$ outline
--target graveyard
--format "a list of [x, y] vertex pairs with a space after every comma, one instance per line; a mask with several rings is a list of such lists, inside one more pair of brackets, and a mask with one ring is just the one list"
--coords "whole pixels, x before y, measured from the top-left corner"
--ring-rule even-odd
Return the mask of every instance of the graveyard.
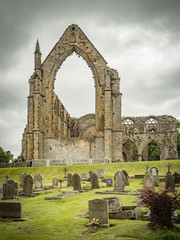
[[165, 161], [131, 162], [100, 164], [76, 165], [63, 166], [41, 167], [1, 168], [0, 171], [0, 239], [43, 239], [47, 240], [52, 239], [119, 239], [131, 240], [140, 239], [180, 239], [180, 210], [175, 211], [177, 215], [173, 230], [161, 229], [152, 230], [148, 225], [149, 221], [147, 217], [148, 209], [142, 206], [140, 208], [137, 201], [138, 190], [145, 188], [150, 189], [154, 188], [156, 192], [161, 188], [174, 184], [174, 188], [180, 193], [180, 184], [179, 180], [171, 182], [171, 176], [175, 180], [180, 172], [180, 160], [167, 160]]

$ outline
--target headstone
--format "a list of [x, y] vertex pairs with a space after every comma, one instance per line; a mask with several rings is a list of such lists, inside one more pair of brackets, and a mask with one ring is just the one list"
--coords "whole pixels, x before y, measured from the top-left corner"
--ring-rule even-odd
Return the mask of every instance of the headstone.
[[97, 173], [93, 170], [90, 170], [89, 173], [90, 179], [91, 177], [92, 172], [93, 173]]
[[158, 169], [156, 167], [152, 167], [150, 171], [151, 175], [152, 175], [155, 186], [159, 186], [159, 182]]
[[146, 169], [146, 174], [148, 172], [149, 166], [147, 164]]
[[13, 180], [7, 180], [7, 182], [3, 183], [3, 198], [2, 198], [3, 200], [10, 199], [17, 199], [18, 197], [18, 183]]
[[152, 167], [150, 171], [151, 175], [153, 176], [155, 176], [153, 175], [158, 176], [158, 169], [156, 167]]
[[75, 173], [72, 178], [73, 186], [73, 190], [77, 190], [78, 191], [82, 190], [81, 185], [81, 181], [80, 177], [78, 173]]
[[81, 178], [81, 180], [86, 180], [87, 178], [86, 173], [82, 173]]
[[180, 183], [180, 174], [176, 172], [173, 174], [174, 178], [174, 183], [176, 184]]
[[168, 172], [165, 174], [171, 174], [170, 170], [172, 166], [173, 165], [169, 164], [165, 167], [168, 167]]
[[174, 176], [168, 173], [167, 172], [165, 179], [165, 189], [167, 189], [171, 187], [173, 190], [175, 186], [174, 180]]
[[125, 186], [129, 186], [129, 183], [128, 174], [126, 170], [123, 170], [122, 173], [124, 174], [125, 178]]
[[146, 172], [146, 175], [145, 173], [143, 184], [144, 182], [144, 187], [143, 188], [147, 190], [153, 190], [154, 188], [154, 183], [152, 175], [150, 173]]
[[55, 189], [55, 185], [49, 185], [51, 186], [47, 185], [44, 185], [44, 190], [48, 190]]
[[67, 178], [67, 187], [72, 186], [73, 186], [73, 182], [72, 179], [73, 175], [70, 173], [68, 173]]
[[0, 194], [4, 193], [3, 192], [3, 184], [0, 184]]
[[9, 175], [7, 174], [5, 175], [6, 181], [7, 182], [8, 181]]
[[64, 168], [65, 175], [63, 179], [64, 181], [67, 180], [67, 173], [68, 169], [66, 168]]
[[32, 175], [28, 174], [27, 173], [27, 177], [26, 175], [24, 179], [23, 194], [26, 196], [32, 196], [33, 194], [33, 179]]
[[112, 197], [103, 198], [103, 199], [108, 201], [109, 209], [110, 212], [115, 211], [122, 211], [122, 203], [121, 199], [116, 196]]
[[98, 169], [97, 172], [98, 177], [100, 178], [104, 177], [104, 169]]
[[124, 174], [120, 171], [117, 171], [114, 176], [114, 191], [123, 191], [125, 186], [125, 178]]
[[27, 173], [22, 173], [20, 176], [20, 186], [23, 187], [24, 185], [24, 179], [26, 175], [27, 177]]
[[91, 187], [92, 189], [96, 189], [100, 188], [99, 184], [98, 175], [96, 173], [92, 173], [91, 176]]
[[37, 173], [34, 178], [35, 188], [38, 188], [39, 189], [43, 187], [42, 184], [42, 176], [38, 173]]
[[57, 178], [53, 178], [53, 184], [54, 186], [58, 186], [58, 184], [59, 180]]
[[113, 179], [111, 178], [107, 178], [106, 181], [106, 187], [112, 187], [113, 185]]
[[103, 224], [108, 225], [109, 223], [109, 210], [108, 201], [101, 199], [95, 199], [93, 200], [89, 200], [89, 220], [90, 224], [92, 222], [94, 218], [99, 220], [100, 225]]
[[3, 201], [5, 202], [0, 202], [0, 217], [5, 218], [22, 218], [22, 204], [19, 202], [7, 202]]

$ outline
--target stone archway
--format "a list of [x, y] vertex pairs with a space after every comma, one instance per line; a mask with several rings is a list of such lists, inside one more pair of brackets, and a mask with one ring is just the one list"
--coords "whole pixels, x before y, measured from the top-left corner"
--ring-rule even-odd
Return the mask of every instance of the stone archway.
[[[66, 160], [67, 158], [65, 152], [72, 157], [70, 163], [79, 163], [81, 156], [77, 155], [75, 160], [73, 154], [76, 148], [78, 148], [77, 152], [81, 152], [87, 160], [93, 156], [94, 162], [103, 162], [120, 161], [122, 158], [122, 135], [121, 112], [121, 95], [119, 91], [119, 79], [117, 71], [109, 68], [105, 60], [77, 25], [74, 24], [68, 27], [60, 39], [56, 44], [43, 63], [41, 65], [41, 54], [38, 41], [35, 52], [35, 70], [29, 81], [30, 87], [30, 95], [28, 98], [28, 122], [23, 136], [22, 147], [22, 156], [27, 160], [33, 160], [33, 165], [53, 165], [52, 158], [57, 160], [61, 164], [67, 164]], [[93, 145], [91, 137], [90, 143], [84, 143], [76, 138], [76, 144], [71, 142], [71, 133], [75, 123], [60, 100], [56, 95], [54, 91], [54, 82], [58, 69], [68, 56], [69, 56], [74, 52], [83, 58], [91, 69], [94, 77], [96, 101], [95, 122], [95, 135]], [[57, 156], [56, 151], [60, 151], [61, 155]], [[90, 148], [93, 152], [90, 153]], [[83, 149], [84, 145], [87, 146]], [[62, 147], [57, 149], [61, 145]], [[92, 144], [94, 147], [92, 150]]]

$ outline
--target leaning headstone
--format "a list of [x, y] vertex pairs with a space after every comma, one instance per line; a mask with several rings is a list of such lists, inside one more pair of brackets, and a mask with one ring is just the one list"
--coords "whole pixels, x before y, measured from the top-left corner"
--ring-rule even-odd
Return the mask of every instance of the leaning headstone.
[[165, 182], [165, 189], [167, 189], [171, 187], [173, 190], [175, 186], [174, 180], [174, 176], [173, 175], [168, 173], [167, 175], [166, 173]]
[[26, 196], [32, 196], [33, 194], [33, 178], [31, 174], [27, 174], [27, 177], [26, 175], [24, 179], [23, 194]]
[[92, 173], [91, 176], [91, 187], [92, 189], [96, 189], [100, 188], [99, 184], [98, 175], [96, 173]]
[[22, 204], [19, 202], [8, 202], [2, 201], [4, 202], [0, 202], [0, 217], [5, 218], [22, 218]]
[[144, 185], [143, 188], [147, 190], [153, 190], [154, 188], [154, 183], [152, 175], [148, 172], [147, 171], [144, 177], [144, 182], [143, 180]]
[[43, 187], [42, 184], [42, 176], [38, 173], [37, 173], [34, 178], [35, 188], [40, 189]]
[[125, 186], [129, 186], [129, 183], [128, 174], [126, 170], [123, 170], [122, 173], [124, 174], [125, 178]]
[[24, 185], [24, 179], [26, 175], [27, 177], [27, 173], [22, 173], [20, 176], [20, 186], [23, 187]]
[[82, 181], [87, 179], [86, 173], [82, 173], [81, 178]]
[[95, 199], [93, 200], [89, 200], [89, 223], [93, 223], [92, 222], [94, 218], [99, 220], [100, 226], [103, 225], [109, 226], [109, 210], [108, 201], [101, 199]]
[[150, 171], [151, 175], [152, 175], [155, 186], [159, 186], [159, 182], [158, 169], [156, 167], [152, 167]]
[[73, 186], [73, 182], [72, 179], [73, 175], [70, 173], [68, 173], [67, 178], [67, 187], [72, 186]]
[[82, 190], [81, 185], [81, 181], [80, 177], [78, 173], [75, 173], [72, 178], [73, 186], [73, 190], [77, 190], [78, 191]]
[[120, 171], [117, 171], [114, 176], [114, 191], [123, 191], [125, 186], [125, 178], [124, 174]]
[[113, 179], [111, 178], [107, 178], [106, 181], [106, 187], [112, 187], [113, 185]]
[[122, 211], [122, 203], [121, 199], [116, 196], [112, 197], [103, 198], [103, 199], [108, 201], [109, 209], [110, 212], [115, 211]]
[[3, 183], [3, 196], [2, 200], [11, 199], [18, 199], [18, 183], [13, 180], [7, 180], [7, 182]]
[[58, 186], [58, 184], [59, 180], [57, 178], [53, 178], [53, 184], [54, 186]]
[[104, 177], [104, 169], [98, 169], [97, 172], [98, 177], [100, 178]]

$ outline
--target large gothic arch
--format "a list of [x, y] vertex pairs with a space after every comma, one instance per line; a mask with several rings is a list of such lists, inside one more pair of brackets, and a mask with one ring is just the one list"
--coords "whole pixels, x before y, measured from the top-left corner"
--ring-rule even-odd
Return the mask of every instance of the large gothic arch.
[[[108, 67], [107, 63], [101, 55], [78, 26], [74, 24], [68, 27], [60, 39], [46, 58], [41, 64], [41, 54], [38, 40], [35, 51], [35, 67], [34, 72], [29, 80], [29, 84], [30, 92], [28, 98], [28, 113], [27, 124], [23, 135], [21, 156], [28, 161], [32, 161], [32, 166], [48, 166], [53, 165], [99, 163], [125, 161], [132, 161], [132, 142], [135, 146], [137, 151], [137, 161], [148, 160], [143, 157], [144, 144], [153, 139], [160, 145], [160, 160], [165, 159], [177, 159], [177, 133], [175, 125], [176, 119], [168, 115], [141, 117], [125, 117], [121, 118], [121, 95], [119, 86], [120, 80], [117, 71]], [[70, 115], [63, 104], [54, 91], [54, 84], [57, 72], [63, 62], [74, 52], [82, 57], [90, 68], [94, 77], [95, 93], [95, 114], [88, 114], [77, 119]], [[123, 154], [130, 157], [123, 158]]]
[[[65, 152], [70, 156], [72, 151], [73, 158], [70, 162], [76, 165], [80, 158], [84, 158], [87, 163], [90, 159], [91, 162], [104, 162], [119, 161], [122, 157], [122, 139], [121, 116], [121, 95], [119, 91], [119, 79], [117, 71], [110, 69], [104, 59], [93, 45], [78, 26], [73, 24], [69, 26], [42, 64], [41, 63], [41, 54], [38, 41], [36, 45], [35, 56], [35, 70], [29, 81], [30, 87], [30, 94], [28, 98], [28, 122], [23, 136], [22, 149], [22, 156], [27, 160], [33, 161], [33, 165], [51, 165], [52, 157], [61, 164], [68, 164]], [[84, 143], [80, 137], [76, 138], [72, 138], [71, 132], [73, 128], [74, 121], [65, 108], [65, 107], [57, 97], [54, 91], [54, 83], [56, 76], [58, 70], [67, 57], [68, 57], [74, 52], [83, 58], [91, 69], [94, 77], [96, 99], [95, 100], [95, 135], [92, 142], [92, 136]], [[74, 148], [71, 146], [76, 144], [77, 152], [81, 152], [81, 156], [74, 154]], [[67, 140], [69, 143], [69, 147], [67, 151]], [[57, 144], [61, 145], [57, 151]], [[94, 122], [90, 124], [89, 126], [93, 126]]]

